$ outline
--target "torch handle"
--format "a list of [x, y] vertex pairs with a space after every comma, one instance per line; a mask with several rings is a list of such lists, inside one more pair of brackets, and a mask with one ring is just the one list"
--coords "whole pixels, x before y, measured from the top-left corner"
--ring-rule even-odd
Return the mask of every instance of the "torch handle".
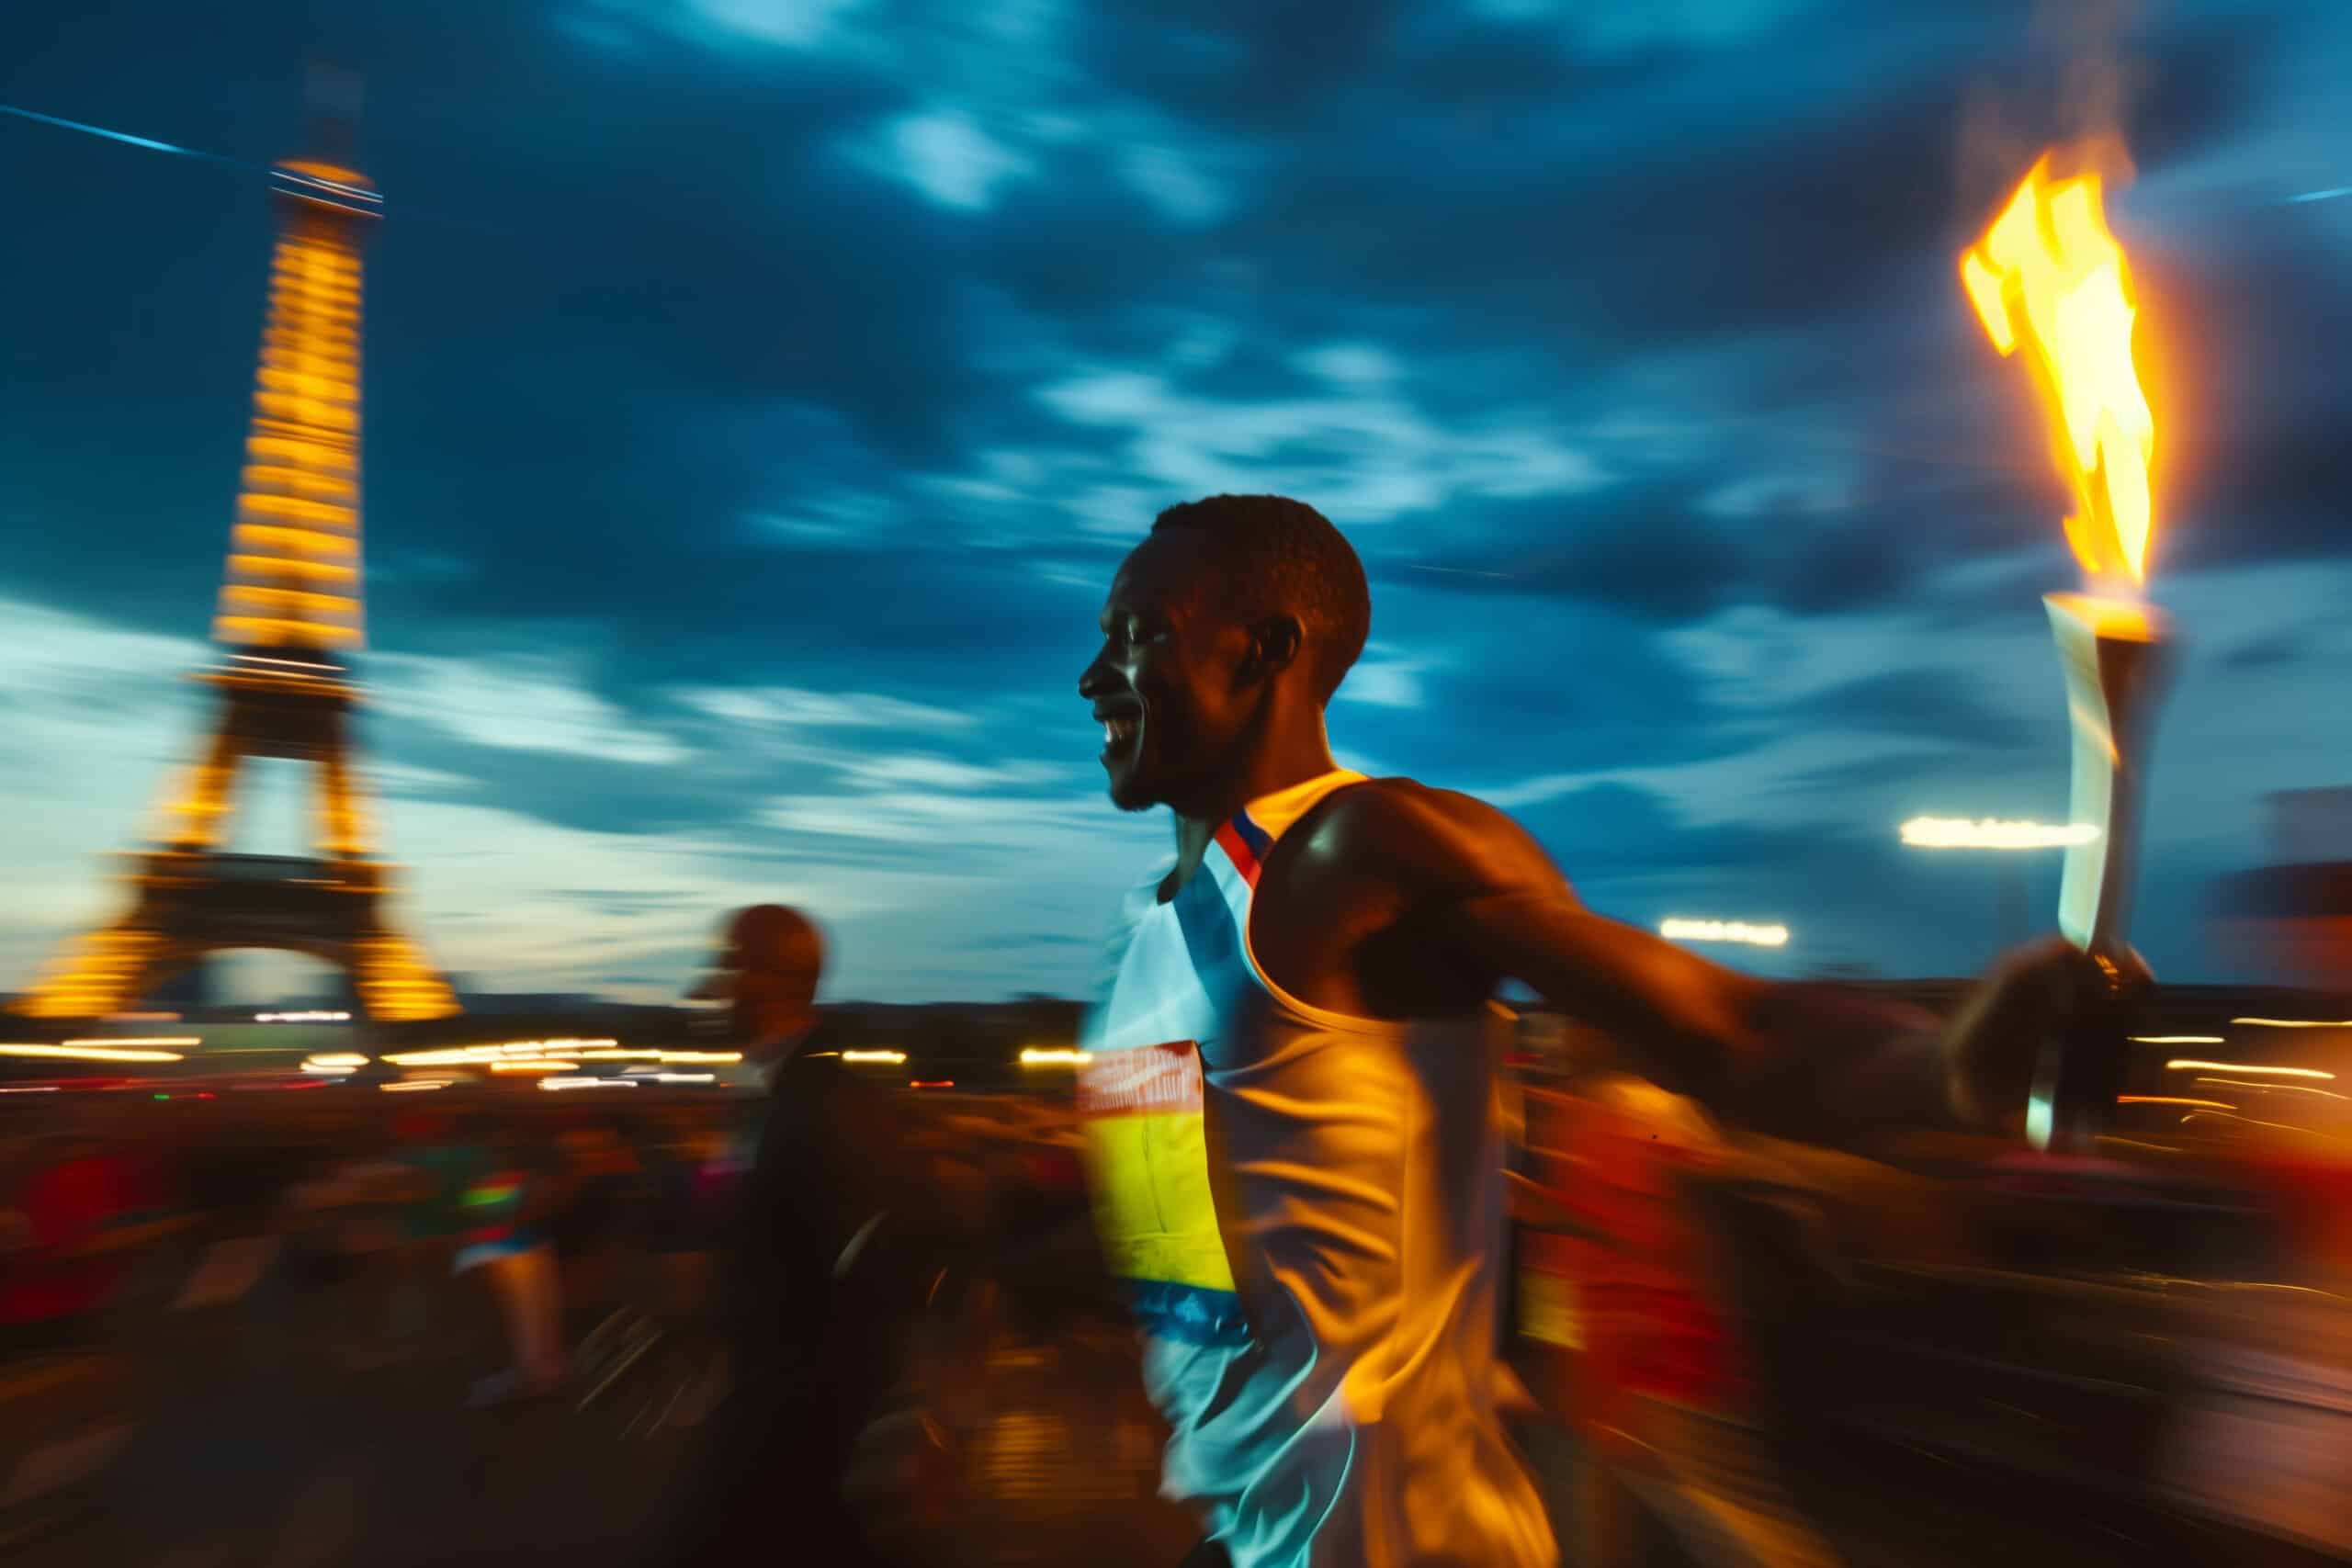
[[2141, 987], [2111, 971], [2095, 994], [2069, 1012], [2042, 1042], [2028, 1108], [2027, 1136], [2037, 1151], [2090, 1155], [2109, 1121], [2117, 1095], [2122, 1087], [2131, 1041], [2141, 1008]]

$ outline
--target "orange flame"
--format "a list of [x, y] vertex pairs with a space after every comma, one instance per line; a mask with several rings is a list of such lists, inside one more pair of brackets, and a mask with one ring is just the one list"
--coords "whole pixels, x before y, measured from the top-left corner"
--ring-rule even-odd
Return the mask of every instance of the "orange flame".
[[2136, 311], [2124, 253], [2106, 225], [2098, 175], [2052, 182], [2046, 155], [2034, 167], [1979, 243], [1960, 259], [1962, 283], [1996, 348], [2006, 357], [2025, 343], [2051, 413], [2055, 457], [2076, 495], [2076, 511], [2064, 522], [2067, 537], [2086, 570], [2096, 577], [2127, 573], [2143, 581], [2152, 524], [2149, 474], [2155, 423], [2134, 366], [2132, 344]]

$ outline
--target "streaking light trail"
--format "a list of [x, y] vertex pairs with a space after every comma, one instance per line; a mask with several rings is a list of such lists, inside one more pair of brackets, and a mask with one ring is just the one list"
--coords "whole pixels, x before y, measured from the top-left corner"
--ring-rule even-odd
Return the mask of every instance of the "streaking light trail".
[[2091, 842], [2099, 837], [2100, 829], [2094, 824], [2047, 825], [2036, 822], [1919, 817], [1901, 824], [1902, 841], [1916, 847], [2007, 850], [2026, 850], [2065, 846]]
[[1751, 924], [1747, 922], [1669, 918], [1660, 921], [1659, 933], [1668, 941], [1726, 942], [1770, 947], [1784, 946], [1790, 939], [1789, 928], [1781, 924]]
[[237, 161], [220, 155], [6, 105], [0, 103], [0, 113], [115, 141], [125, 145], [223, 164], [233, 164]]

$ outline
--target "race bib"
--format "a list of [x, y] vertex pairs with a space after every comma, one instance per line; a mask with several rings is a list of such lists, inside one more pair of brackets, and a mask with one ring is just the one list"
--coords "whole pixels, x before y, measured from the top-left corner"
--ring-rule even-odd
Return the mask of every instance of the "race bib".
[[1204, 1125], [1204, 1075], [1198, 1048], [1190, 1041], [1097, 1054], [1079, 1075], [1078, 1103], [1087, 1144], [1091, 1198], [1099, 1237], [1111, 1272], [1126, 1283], [1139, 1319], [1149, 1331], [1195, 1340], [1221, 1340], [1245, 1332], [1215, 1206]]

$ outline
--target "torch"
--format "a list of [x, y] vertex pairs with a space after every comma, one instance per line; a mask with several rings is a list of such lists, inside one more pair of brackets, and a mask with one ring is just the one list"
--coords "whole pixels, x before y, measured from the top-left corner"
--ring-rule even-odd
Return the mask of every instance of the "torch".
[[2136, 316], [2125, 255], [2106, 224], [2098, 175], [2052, 180], [2046, 157], [2034, 166], [1980, 242], [1961, 257], [1962, 282], [1996, 347], [2006, 357], [2025, 347], [2050, 419], [2053, 456], [2075, 499], [2064, 532], [2086, 572], [2089, 592], [2044, 596], [2068, 700], [2072, 731], [2071, 823], [2078, 835], [2066, 848], [2059, 909], [2061, 932], [2097, 962], [2104, 994], [2044, 1045], [2029, 1104], [2028, 1137], [2038, 1149], [2086, 1149], [2119, 1087], [2138, 967], [2127, 939], [2140, 837], [2145, 769], [2175, 649], [2167, 620], [2142, 596], [2152, 520], [2150, 474], [2154, 423], [2132, 354]]

